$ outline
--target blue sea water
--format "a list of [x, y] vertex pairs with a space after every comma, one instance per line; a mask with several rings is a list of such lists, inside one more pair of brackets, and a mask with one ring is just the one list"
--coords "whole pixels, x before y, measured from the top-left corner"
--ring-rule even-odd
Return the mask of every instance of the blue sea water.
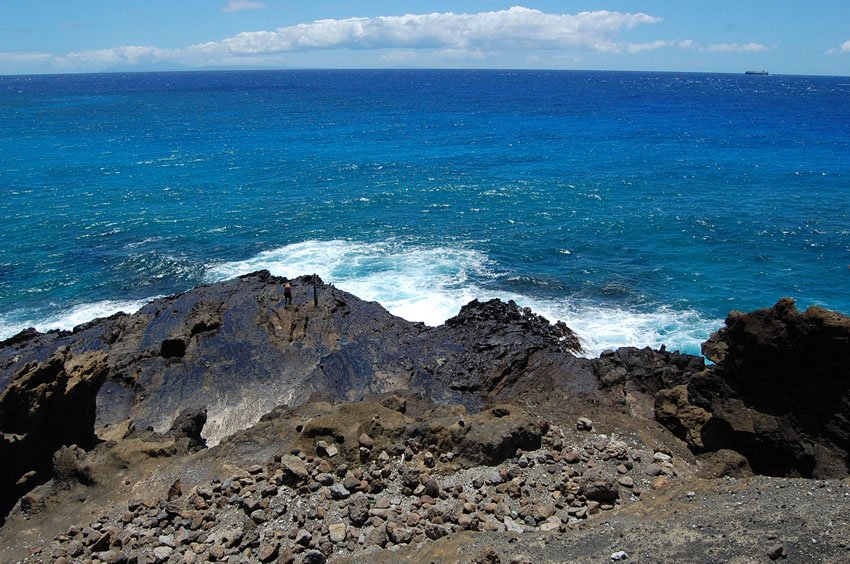
[[591, 355], [618, 345], [661, 345], [694, 353], [730, 310], [768, 307], [783, 295], [850, 314], [850, 78], [656, 73], [495, 71], [248, 71], [0, 77], [0, 339], [33, 325], [41, 329], [63, 328], [120, 310], [132, 311], [150, 299], [261, 268], [286, 276], [312, 273], [406, 318], [438, 325], [472, 298], [507, 297], [576, 329]]

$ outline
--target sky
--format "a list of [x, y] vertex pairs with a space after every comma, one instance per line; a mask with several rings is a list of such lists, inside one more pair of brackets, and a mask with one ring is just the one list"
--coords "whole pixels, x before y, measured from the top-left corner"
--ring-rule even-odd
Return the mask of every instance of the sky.
[[0, 0], [0, 74], [22, 74], [204, 69], [215, 68], [486, 68], [725, 72], [765, 69], [773, 74], [850, 75], [850, 1], [846, 0], [657, 0], [531, 1], [455, 0], [451, 1], [379, 0], [365, 2], [261, 0]]

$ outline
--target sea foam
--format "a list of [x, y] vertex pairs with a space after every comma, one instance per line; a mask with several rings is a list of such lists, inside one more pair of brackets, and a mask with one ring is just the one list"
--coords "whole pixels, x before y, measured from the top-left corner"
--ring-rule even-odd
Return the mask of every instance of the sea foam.
[[326, 241], [306, 241], [263, 252], [246, 260], [213, 265], [208, 268], [206, 278], [210, 283], [267, 268], [272, 274], [292, 277], [302, 274], [316, 273], [325, 281], [366, 300], [379, 302], [392, 313], [407, 320], [437, 326], [458, 313], [461, 307], [473, 299], [485, 300], [493, 298], [511, 300], [528, 307], [552, 321], [563, 321], [578, 334], [588, 357], [594, 357], [606, 350], [626, 346], [659, 348], [663, 343], [668, 349], [700, 354], [700, 345], [723, 321], [707, 318], [692, 310], [678, 310], [664, 305], [647, 312], [571, 298], [542, 298], [493, 288], [506, 273], [497, 272], [494, 262], [480, 251], [460, 248], [410, 246], [390, 243], [363, 243], [340, 240]]
[[[498, 272], [494, 261], [481, 251], [457, 247], [434, 247], [414, 246], [397, 243], [365, 243], [341, 240], [320, 241], [309, 240], [262, 252], [245, 260], [208, 265], [204, 277], [205, 282], [217, 282], [265, 268], [275, 275], [292, 277], [315, 273], [324, 280], [365, 300], [378, 302], [393, 314], [408, 320], [437, 326], [458, 313], [461, 307], [476, 298], [483, 301], [494, 298], [514, 301], [553, 321], [563, 321], [579, 335], [586, 357], [594, 357], [606, 350], [629, 346], [658, 348], [663, 344], [669, 349], [695, 354], [700, 354], [700, 344], [722, 324], [722, 320], [707, 318], [692, 310], [680, 310], [667, 306], [660, 306], [651, 311], [642, 311], [570, 297], [543, 297], [501, 290], [497, 287], [499, 279], [510, 279], [510, 273]], [[44, 331], [55, 329], [69, 330], [82, 323], [119, 312], [134, 313], [155, 297], [130, 301], [108, 300], [75, 305], [59, 313], [15, 312], [0, 317], [0, 339], [5, 339], [28, 327]]]
[[4, 315], [0, 315], [0, 340], [8, 338], [29, 327], [33, 327], [42, 332], [53, 330], [68, 330], [97, 318], [107, 317], [119, 312], [131, 314], [139, 310], [147, 303], [157, 297], [152, 297], [147, 299], [137, 300], [106, 300], [90, 303], [77, 304], [58, 312], [42, 315], [32, 311], [27, 312], [17, 311]]

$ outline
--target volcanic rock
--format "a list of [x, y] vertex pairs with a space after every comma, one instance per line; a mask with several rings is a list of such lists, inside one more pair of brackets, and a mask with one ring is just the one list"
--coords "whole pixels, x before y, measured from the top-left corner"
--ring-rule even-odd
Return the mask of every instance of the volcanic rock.
[[704, 354], [717, 364], [692, 377], [686, 384], [660, 391], [656, 400], [656, 417], [698, 453], [729, 449], [743, 454], [754, 472], [777, 476], [845, 477], [850, 467], [850, 318], [814, 306], [800, 314], [791, 299], [782, 299], [774, 307], [745, 314], [735, 311], [726, 318], [726, 326], [713, 335], [703, 347]]

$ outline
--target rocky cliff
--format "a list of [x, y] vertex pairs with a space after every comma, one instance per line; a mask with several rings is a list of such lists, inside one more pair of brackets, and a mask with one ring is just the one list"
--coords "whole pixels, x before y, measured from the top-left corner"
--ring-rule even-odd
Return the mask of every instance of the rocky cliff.
[[[72, 492], [88, 500], [95, 512], [132, 496], [178, 479], [197, 488], [250, 459], [280, 485], [333, 496], [334, 479], [319, 477], [332, 469], [369, 495], [404, 485], [411, 462], [425, 473], [450, 473], [483, 465], [523, 464], [519, 453], [534, 452], [509, 480], [527, 480], [535, 459], [567, 483], [535, 475], [540, 488], [558, 491], [548, 523], [576, 524], [600, 503], [610, 510], [640, 498], [640, 475], [668, 479], [682, 474], [795, 476], [845, 479], [850, 465], [850, 319], [815, 307], [799, 313], [789, 299], [751, 314], [733, 313], [704, 346], [705, 359], [664, 350], [623, 348], [594, 359], [578, 358], [580, 339], [562, 323], [555, 324], [513, 303], [473, 301], [442, 326], [431, 328], [394, 317], [376, 303], [364, 301], [310, 276], [293, 279], [294, 304], [283, 305], [283, 280], [263, 271], [152, 302], [135, 314], [100, 319], [67, 332], [24, 332], [0, 344], [0, 457], [9, 461], [0, 472], [0, 511], [24, 516], [74, 514]], [[596, 431], [596, 422], [611, 433], [630, 434], [634, 448], [621, 450], [612, 434], [580, 440], [562, 430], [584, 415], [577, 425], [578, 432]], [[515, 492], [518, 502], [536, 499], [531, 490], [506, 485], [500, 495]], [[505, 529], [511, 503], [493, 502], [507, 512], [489, 526]], [[458, 530], [459, 511], [453, 524], [430, 520], [443, 534]], [[290, 462], [296, 470], [282, 469], [282, 454], [301, 453]], [[256, 545], [232, 550], [259, 559]], [[676, 451], [685, 465], [675, 469], [668, 460]], [[476, 528], [489, 521], [482, 501]], [[412, 540], [427, 529], [407, 524]], [[543, 527], [531, 512], [526, 527]], [[595, 500], [594, 487], [613, 496]], [[296, 554], [312, 547], [294, 542]], [[316, 456], [337, 461], [322, 467]], [[130, 520], [143, 517], [137, 504]], [[21, 531], [13, 522], [4, 531]]]

